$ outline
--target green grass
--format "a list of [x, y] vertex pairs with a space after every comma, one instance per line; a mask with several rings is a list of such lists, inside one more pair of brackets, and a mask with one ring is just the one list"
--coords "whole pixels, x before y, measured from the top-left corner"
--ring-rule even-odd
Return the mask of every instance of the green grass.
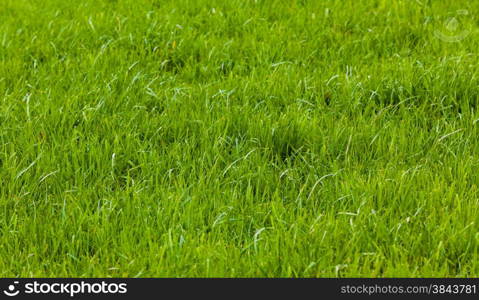
[[[477, 110], [479, 91], [478, 22], [479, 2], [466, 0], [422, 1], [409, 0], [279, 1], [254, 0], [208, 1], [100, 0], [76, 1], [54, 0], [1, 0], [0, 13], [0, 276], [187, 277], [323, 277], [327, 276], [380, 277], [479, 276], [479, 114]], [[451, 34], [457, 42], [448, 42], [440, 34]], [[455, 15], [459, 24], [450, 21]]]

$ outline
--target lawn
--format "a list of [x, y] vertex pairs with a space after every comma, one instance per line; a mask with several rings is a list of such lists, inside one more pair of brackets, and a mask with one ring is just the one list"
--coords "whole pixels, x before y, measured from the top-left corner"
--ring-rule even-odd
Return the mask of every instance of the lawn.
[[461, 0], [313, 0], [229, 0], [84, 0], [0, 0], [0, 277], [458, 277], [479, 276], [479, 89], [478, 24], [479, 1]]

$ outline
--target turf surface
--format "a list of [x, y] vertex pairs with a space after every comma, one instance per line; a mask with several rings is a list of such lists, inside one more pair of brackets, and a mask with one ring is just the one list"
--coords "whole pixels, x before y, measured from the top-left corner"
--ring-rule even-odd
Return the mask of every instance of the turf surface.
[[479, 164], [479, 84], [477, 24], [478, 1], [374, 0], [273, 1], [251, 0], [211, 1], [95, 0], [80, 1], [50, 0], [0, 0], [0, 276], [189, 277], [282, 277], [479, 276], [478, 170]]

